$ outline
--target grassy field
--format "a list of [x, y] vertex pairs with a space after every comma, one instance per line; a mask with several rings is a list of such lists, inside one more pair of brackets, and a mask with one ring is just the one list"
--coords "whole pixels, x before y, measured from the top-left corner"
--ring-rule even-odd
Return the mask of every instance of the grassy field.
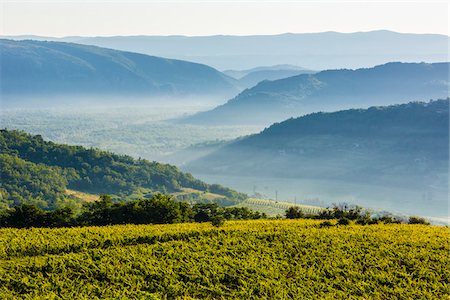
[[47, 229], [0, 229], [0, 299], [187, 299], [207, 298], [212, 299], [418, 299], [449, 299], [449, 228], [415, 225], [389, 225], [320, 227], [320, 220], [266, 220], [262, 221], [230, 221], [218, 229], [207, 223], [164, 225], [126, 225], [98, 227]]
[[79, 200], [86, 202], [91, 202], [98, 201], [99, 199], [99, 195], [91, 194], [78, 191], [69, 189], [66, 189], [65, 194]]

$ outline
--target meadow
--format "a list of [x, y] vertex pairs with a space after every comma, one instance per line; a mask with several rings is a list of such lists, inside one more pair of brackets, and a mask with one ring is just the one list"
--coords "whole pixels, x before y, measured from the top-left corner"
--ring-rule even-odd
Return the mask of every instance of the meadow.
[[192, 223], [165, 225], [121, 225], [98, 227], [39, 229], [0, 229], [0, 299], [182, 299], [344, 299], [447, 299], [449, 295], [449, 228], [445, 227], [399, 224], [384, 224], [365, 226], [355, 225], [323, 227], [320, 220], [257, 220], [253, 221], [229, 221], [217, 228], [208, 223]]

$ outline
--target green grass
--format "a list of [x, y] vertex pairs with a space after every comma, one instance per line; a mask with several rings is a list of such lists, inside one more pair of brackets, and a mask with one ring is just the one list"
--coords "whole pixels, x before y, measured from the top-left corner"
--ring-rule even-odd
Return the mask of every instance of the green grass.
[[126, 225], [98, 227], [47, 229], [0, 229], [0, 299], [196, 299], [200, 298], [221, 299], [449, 299], [449, 229], [445, 227], [409, 225], [338, 226], [320, 229], [320, 221], [311, 220], [227, 221], [223, 227], [216, 228], [208, 223], [164, 225]]

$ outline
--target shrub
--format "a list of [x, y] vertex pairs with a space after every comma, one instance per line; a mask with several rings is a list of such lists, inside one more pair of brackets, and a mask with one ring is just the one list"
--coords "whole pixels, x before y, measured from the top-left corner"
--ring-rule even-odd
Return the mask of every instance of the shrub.
[[401, 220], [389, 215], [386, 215], [379, 218], [376, 220], [383, 222], [385, 224], [399, 224], [403, 222]]
[[285, 211], [285, 215], [287, 219], [296, 219], [304, 217], [304, 214], [300, 207], [290, 207]]
[[340, 225], [348, 225], [350, 224], [350, 220], [347, 218], [344, 217], [339, 219], [337, 224]]
[[321, 223], [320, 223], [319, 227], [322, 228], [326, 227], [330, 227], [335, 226], [329, 221], [325, 221]]
[[218, 227], [223, 226], [225, 222], [225, 220], [224, 216], [220, 215], [216, 215], [211, 218], [211, 223], [213, 226]]
[[430, 225], [430, 223], [423, 218], [421, 217], [416, 216], [413, 216], [409, 217], [408, 225], [409, 224], [417, 224]]

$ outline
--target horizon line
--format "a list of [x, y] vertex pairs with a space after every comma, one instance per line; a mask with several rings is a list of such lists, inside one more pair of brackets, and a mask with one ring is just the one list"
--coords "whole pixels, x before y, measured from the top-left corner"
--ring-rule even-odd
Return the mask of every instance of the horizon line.
[[220, 34], [196, 35], [174, 34], [161, 35], [155, 34], [141, 34], [119, 35], [71, 35], [57, 36], [34, 34], [0, 34], [0, 37], [13, 37], [17, 38], [22, 37], [28, 37], [51, 38], [57, 39], [78, 38], [102, 38], [125, 37], [194, 37], [241, 37], [264, 36], [296, 35], [319, 34], [352, 34], [367, 33], [384, 32], [400, 34], [421, 35], [437, 35], [441, 36], [450, 37], [449, 35], [441, 33], [428, 33], [406, 32], [401, 32], [388, 29], [373, 29], [375, 30], [361, 31], [352, 31], [348, 32], [331, 30], [326, 31], [308, 32], [285, 32], [270, 34]]

